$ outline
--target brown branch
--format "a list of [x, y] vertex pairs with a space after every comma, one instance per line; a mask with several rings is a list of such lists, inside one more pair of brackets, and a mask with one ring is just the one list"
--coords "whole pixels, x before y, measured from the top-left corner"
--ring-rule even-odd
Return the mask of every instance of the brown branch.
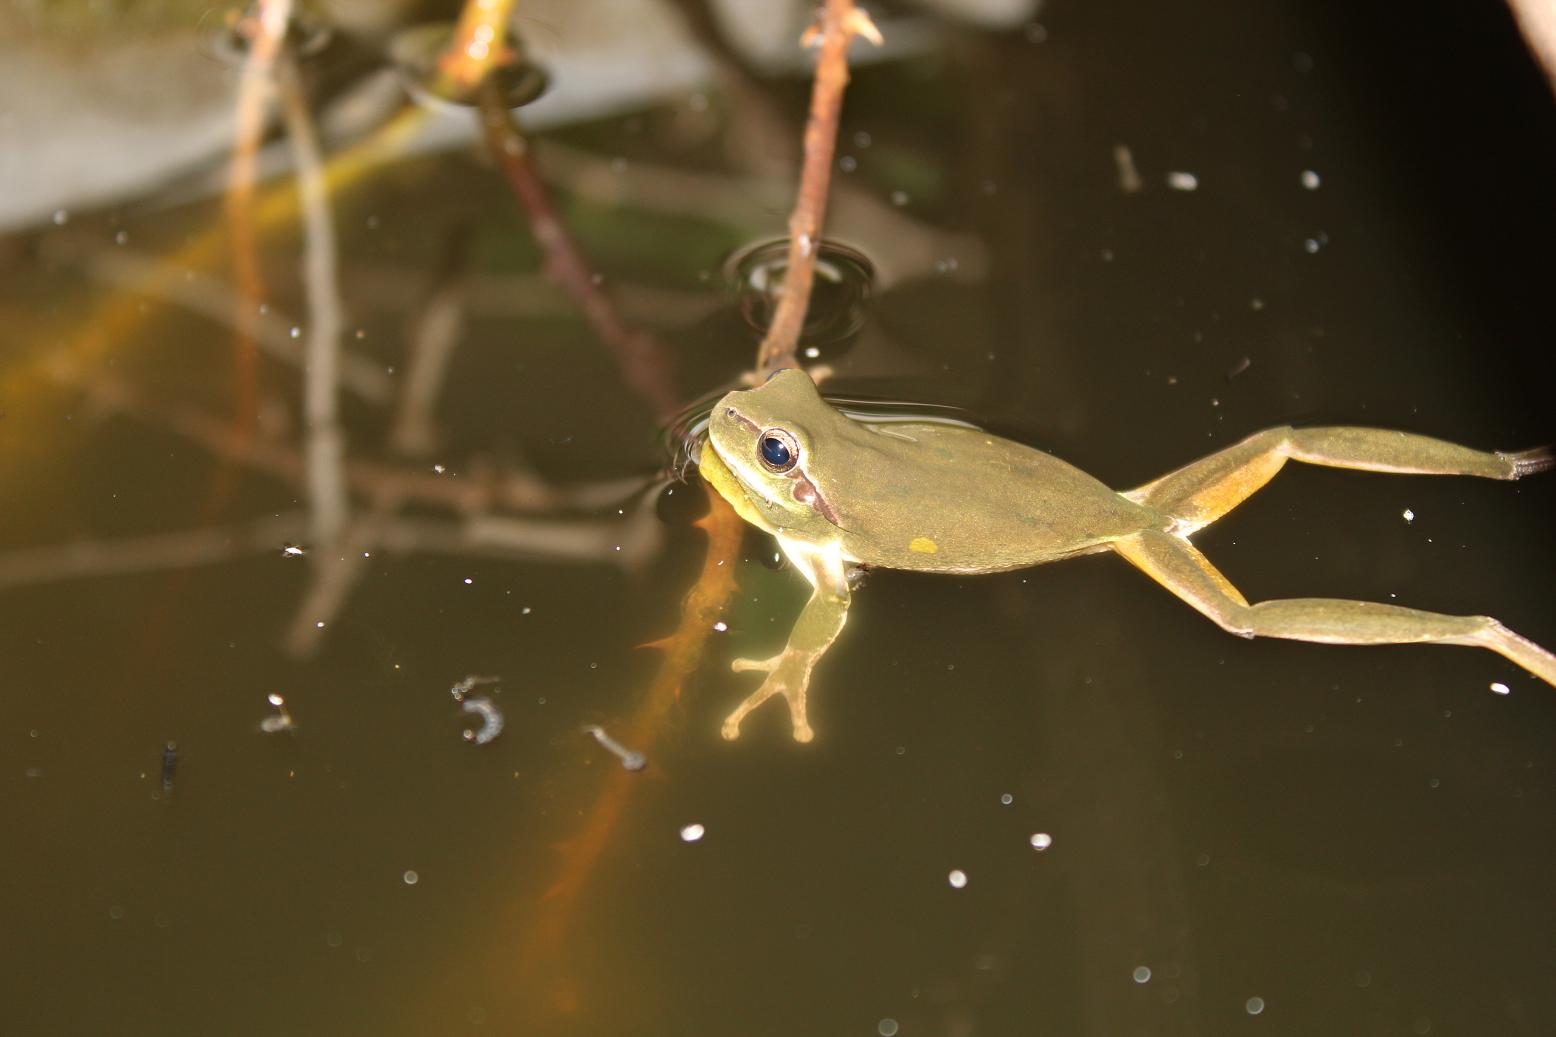
[[489, 151], [527, 214], [532, 233], [543, 254], [546, 274], [570, 296], [602, 343], [613, 353], [624, 377], [635, 393], [648, 404], [658, 419], [668, 420], [680, 410], [679, 399], [668, 376], [668, 356], [656, 340], [647, 333], [628, 326], [607, 292], [601, 288], [584, 255], [559, 216], [549, 192], [529, 161], [528, 144], [503, 100], [498, 84], [490, 76], [479, 91], [479, 112]]
[[826, 205], [843, 94], [849, 78], [846, 52], [856, 33], [879, 45], [881, 37], [867, 15], [854, 6], [853, 0], [827, 0], [819, 30], [821, 46], [804, 137], [804, 157], [798, 196], [789, 221], [789, 246], [786, 269], [779, 302], [771, 325], [758, 350], [756, 365], [759, 380], [782, 367], [796, 366], [796, 354], [811, 293], [820, 236]]

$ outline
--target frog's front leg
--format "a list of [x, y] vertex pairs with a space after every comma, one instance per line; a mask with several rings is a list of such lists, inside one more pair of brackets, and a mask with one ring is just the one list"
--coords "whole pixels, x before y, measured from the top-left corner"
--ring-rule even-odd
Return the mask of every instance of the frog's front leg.
[[832, 643], [844, 625], [850, 601], [847, 568], [838, 545], [822, 548], [777, 536], [778, 541], [785, 554], [810, 582], [814, 591], [795, 623], [784, 651], [767, 660], [736, 659], [731, 668], [738, 672], [757, 670], [768, 674], [760, 687], [748, 697], [723, 721], [722, 736], [730, 741], [738, 737], [740, 724], [748, 713], [776, 694], [788, 700], [795, 741], [808, 742], [815, 737], [806, 715], [806, 692], [813, 666]]

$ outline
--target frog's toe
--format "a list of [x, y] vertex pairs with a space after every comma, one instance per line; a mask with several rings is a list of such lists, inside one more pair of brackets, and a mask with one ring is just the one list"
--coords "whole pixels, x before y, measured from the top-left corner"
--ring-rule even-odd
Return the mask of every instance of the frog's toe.
[[757, 671], [767, 673], [772, 672], [783, 658], [783, 654], [766, 659], [738, 658], [731, 662], [731, 669], [735, 672], [742, 672]]

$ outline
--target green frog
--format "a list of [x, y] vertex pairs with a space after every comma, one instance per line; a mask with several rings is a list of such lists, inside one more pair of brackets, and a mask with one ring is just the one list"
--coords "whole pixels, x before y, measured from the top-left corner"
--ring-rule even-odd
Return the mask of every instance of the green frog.
[[877, 422], [852, 418], [829, 405], [805, 371], [785, 368], [758, 388], [730, 392], [714, 406], [699, 466], [704, 476], [745, 520], [770, 533], [813, 589], [782, 652], [768, 659], [738, 659], [733, 670], [765, 672], [765, 680], [724, 721], [722, 735], [734, 740], [746, 715], [775, 694], [788, 702], [794, 739], [808, 743], [815, 735], [807, 719], [806, 696], [812, 670], [847, 621], [853, 571], [875, 567], [931, 573], [972, 574], [999, 572], [1107, 550], [1118, 554], [1227, 631], [1249, 638], [1261, 636], [1337, 644], [1435, 643], [1477, 646], [1494, 651], [1556, 686], [1556, 656], [1487, 616], [1452, 616], [1381, 603], [1319, 598], [1269, 600], [1251, 605], [1188, 539], [1261, 488], [1288, 460], [1376, 472], [1475, 476], [1512, 481], [1556, 464], [1550, 449], [1490, 453], [1404, 432], [1344, 426], [1268, 429], [1135, 489], [1119, 492], [1045, 452], [970, 427], [928, 422]]

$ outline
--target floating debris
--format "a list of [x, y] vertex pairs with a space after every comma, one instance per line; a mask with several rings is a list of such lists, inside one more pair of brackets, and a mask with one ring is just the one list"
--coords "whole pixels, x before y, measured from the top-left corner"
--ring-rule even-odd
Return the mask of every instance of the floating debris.
[[504, 717], [492, 701], [484, 697], [468, 698], [459, 704], [464, 712], [480, 716], [483, 725], [476, 729], [467, 729], [462, 732], [462, 737], [467, 741], [477, 745], [488, 744], [500, 734], [504, 725]]
[[1229, 369], [1226, 375], [1228, 382], [1248, 370], [1251, 365], [1251, 358], [1247, 356], [1243, 356]]
[[624, 769], [631, 771], [640, 771], [646, 767], [646, 757], [641, 753], [627, 748], [612, 738], [599, 725], [585, 725], [582, 730], [593, 737], [601, 746], [619, 758]]
[[293, 718], [285, 706], [284, 698], [279, 694], [273, 693], [267, 696], [267, 701], [277, 712], [261, 721], [259, 728], [261, 732], [269, 734], [294, 731], [296, 726]]
[[176, 743], [170, 740], [165, 743], [162, 754], [161, 783], [164, 797], [170, 797], [172, 793], [179, 756]]
[[1166, 182], [1169, 188], [1176, 191], [1191, 192], [1197, 190], [1199, 183], [1197, 176], [1193, 172], [1179, 171], [1172, 171], [1166, 174]]
[[706, 831], [705, 826], [699, 823], [693, 823], [683, 826], [680, 830], [680, 837], [683, 842], [694, 843], [702, 839]]
[[306, 553], [306, 548], [301, 545], [288, 543], [283, 546], [281, 550], [282, 556], [288, 558], [303, 557]]
[[451, 687], [450, 694], [464, 712], [480, 717], [482, 722], [480, 728], [463, 730], [462, 736], [466, 741], [476, 745], [487, 745], [500, 734], [504, 726], [504, 717], [496, 705], [486, 697], [468, 697], [477, 686], [497, 683], [501, 678], [468, 675]]
[[959, 869], [952, 869], [948, 875], [948, 881], [950, 886], [954, 889], [961, 889], [966, 887], [968, 880], [966, 873]]
[[1492, 692], [1498, 695], [1509, 695], [1511, 690], [1507, 684], [1500, 682], [1493, 682], [1488, 686]]
[[1051, 847], [1053, 841], [1051, 836], [1047, 833], [1039, 832], [1032, 835], [1029, 840], [1031, 846], [1036, 850], [1040, 852], [1045, 851]]
[[1303, 187], [1310, 191], [1318, 189], [1321, 184], [1321, 177], [1317, 172], [1310, 170], [1303, 170], [1300, 175], [1300, 182]]
[[1117, 172], [1117, 180], [1120, 191], [1126, 194], [1138, 193], [1142, 189], [1143, 185], [1129, 147], [1120, 143], [1113, 146], [1113, 156]]
[[1407, 524], [1413, 523], [1415, 516], [1415, 514], [1411, 508], [1405, 508], [1402, 513], [1402, 517]]

